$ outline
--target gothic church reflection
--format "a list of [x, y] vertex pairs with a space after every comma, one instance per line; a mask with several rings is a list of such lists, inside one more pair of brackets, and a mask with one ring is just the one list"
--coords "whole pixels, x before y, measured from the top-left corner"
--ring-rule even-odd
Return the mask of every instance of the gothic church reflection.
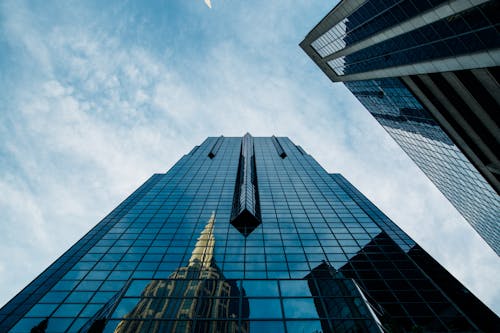
[[[249, 303], [244, 291], [239, 289], [236, 281], [226, 279], [220, 269], [216, 264], [213, 254], [215, 239], [213, 232], [215, 217], [214, 212], [197, 241], [187, 266], [181, 267], [171, 274], [167, 280], [152, 280], [142, 291], [140, 301], [124, 318], [117, 326], [114, 333], [137, 332], [217, 332], [246, 333], [249, 329]], [[238, 308], [242, 297], [242, 309]]]

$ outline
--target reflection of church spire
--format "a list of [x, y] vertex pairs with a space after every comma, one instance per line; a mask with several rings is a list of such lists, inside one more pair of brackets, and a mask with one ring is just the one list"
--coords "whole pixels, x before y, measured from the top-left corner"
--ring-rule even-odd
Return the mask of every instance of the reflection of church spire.
[[212, 262], [215, 243], [215, 238], [213, 233], [213, 229], [215, 220], [215, 212], [212, 212], [212, 214], [204, 229], [201, 233], [193, 250], [188, 266], [190, 267], [207, 268], [211, 266]]
[[166, 279], [154, 279], [149, 282], [142, 291], [136, 305], [125, 315], [115, 328], [114, 333], [162, 332], [193, 333], [191, 332], [247, 333], [249, 329], [249, 303], [245, 295], [244, 290], [239, 288], [235, 280], [226, 279], [215, 261], [214, 254], [215, 238], [214, 233], [215, 213], [214, 211], [198, 238], [187, 265], [177, 269]]

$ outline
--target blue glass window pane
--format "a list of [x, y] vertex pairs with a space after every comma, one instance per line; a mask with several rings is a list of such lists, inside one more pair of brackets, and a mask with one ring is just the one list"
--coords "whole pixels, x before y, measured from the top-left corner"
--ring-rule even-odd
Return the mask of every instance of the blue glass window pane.
[[315, 332], [324, 332], [322, 328], [321, 323], [320, 321], [311, 320], [309, 321], [287, 321], [286, 324], [287, 329], [288, 333], [294, 333]]
[[145, 288], [151, 281], [149, 280], [133, 280], [128, 288], [126, 294], [124, 295], [129, 296], [141, 296]]
[[311, 298], [287, 298], [283, 300], [283, 305], [286, 318], [305, 318], [310, 319], [319, 318], [318, 311], [316, 307], [321, 307], [321, 304], [317, 298], [315, 303], [315, 299]]
[[273, 280], [269, 281], [263, 280], [243, 280], [243, 287], [247, 296], [266, 296], [270, 297], [279, 296], [278, 289], [277, 281]]
[[311, 292], [308, 283], [308, 281], [304, 280], [291, 280], [289, 281], [283, 280], [280, 281], [280, 286], [281, 294], [284, 296], [311, 296]]
[[89, 301], [92, 297], [94, 294], [94, 292], [79, 292], [75, 291], [70, 294], [66, 300], [66, 303], [85, 303]]
[[53, 316], [60, 317], [73, 317], [77, 316], [84, 306], [84, 304], [62, 304], [56, 311]]
[[47, 332], [60, 333], [65, 332], [74, 320], [73, 318], [50, 318], [48, 324]]
[[80, 314], [80, 317], [90, 317], [94, 316], [94, 314], [102, 308], [102, 305], [100, 304], [88, 304], [83, 310]]
[[281, 321], [254, 321], [250, 322], [250, 333], [274, 333], [285, 332], [284, 325], [285, 324]]
[[45, 295], [40, 301], [40, 303], [58, 303], [62, 301], [68, 294], [67, 290], [66, 292], [50, 292]]
[[279, 299], [253, 299], [249, 299], [250, 309], [250, 319], [256, 319], [277, 318], [282, 318], [281, 305]]
[[136, 305], [140, 302], [141, 298], [125, 298], [123, 299], [122, 299], [112, 315], [112, 318], [122, 318], [132, 311]]
[[27, 313], [26, 317], [46, 317], [50, 316], [57, 306], [59, 304], [37, 304], [33, 306], [33, 308]]

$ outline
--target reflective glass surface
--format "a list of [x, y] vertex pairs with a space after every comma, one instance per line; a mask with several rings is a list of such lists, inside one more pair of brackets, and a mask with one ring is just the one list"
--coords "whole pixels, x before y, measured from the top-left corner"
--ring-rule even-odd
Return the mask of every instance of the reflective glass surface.
[[[242, 153], [242, 138], [220, 138], [216, 153], [209, 156], [218, 138], [208, 138], [204, 143], [182, 158], [167, 174], [155, 175], [95, 228], [64, 255], [64, 265], [58, 261], [39, 277], [1, 310], [1, 331], [28, 332], [33, 329], [44, 329], [49, 332], [378, 332], [389, 327], [402, 331], [414, 329], [475, 331], [495, 324], [496, 316], [417, 245], [411, 239], [340, 175], [327, 173], [314, 159], [286, 138], [279, 138], [285, 159], [271, 138], [252, 138], [253, 154]], [[231, 223], [235, 198], [247, 189], [250, 185], [259, 193], [245, 192], [259, 208], [262, 222], [248, 234]], [[243, 186], [237, 179], [241, 164], [244, 156], [254, 156], [252, 178]]]
[[[329, 66], [339, 75], [344, 75], [421, 62], [472, 53], [500, 47], [500, 38], [498, 31], [500, 24], [500, 16], [490, 13], [497, 13], [500, 9], [500, 5], [495, 0], [426, 25], [381, 42], [377, 43], [353, 53], [328, 61]], [[401, 20], [407, 20], [406, 16], [402, 15]], [[348, 19], [345, 25], [349, 26], [350, 22]], [[350, 41], [344, 41], [345, 46]], [[372, 22], [367, 23], [371, 26]]]
[[[500, 200], [497, 177], [496, 166], [498, 159], [498, 125], [494, 120], [499, 106], [492, 98], [498, 95], [498, 51], [500, 47], [500, 15], [500, 2], [491, 0], [470, 1], [414, 0], [389, 1], [367, 0], [358, 2], [342, 0], [307, 36], [300, 45], [306, 52], [333, 81], [342, 81], [473, 227], [496, 252], [500, 254]], [[438, 123], [414, 96], [418, 97], [440, 119]], [[414, 94], [403, 84], [403, 80], [409, 83]], [[452, 135], [455, 144], [442, 128]]]
[[470, 162], [400, 80], [396, 78], [383, 79], [349, 82], [344, 83], [367, 109], [380, 123], [401, 147], [466, 219], [496, 251], [500, 242], [500, 232], [497, 224], [500, 219], [500, 198], [491, 186]]
[[377, 33], [387, 28], [398, 24], [446, 1], [443, 0], [428, 1], [424, 0], [371, 0], [367, 1], [351, 14], [336, 24], [323, 35], [311, 44], [314, 49], [323, 57], [324, 57]]

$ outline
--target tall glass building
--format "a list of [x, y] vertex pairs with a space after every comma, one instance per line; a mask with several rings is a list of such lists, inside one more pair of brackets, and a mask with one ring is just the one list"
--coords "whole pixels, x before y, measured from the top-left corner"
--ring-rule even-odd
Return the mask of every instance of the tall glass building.
[[242, 137], [211, 137], [184, 156], [166, 174], [155, 174], [30, 284], [0, 310], [0, 332], [350, 332], [413, 332], [476, 331], [493, 332], [500, 324], [498, 317], [482, 303], [339, 174], [329, 174], [306, 152], [287, 138], [246, 136]]
[[302, 40], [301, 47], [333, 82], [343, 81], [349, 89], [493, 249], [500, 255], [500, 129], [498, 120], [500, 107], [500, 15], [500, 2], [492, 0], [465, 1], [461, 0], [350, 0], [341, 2]]

